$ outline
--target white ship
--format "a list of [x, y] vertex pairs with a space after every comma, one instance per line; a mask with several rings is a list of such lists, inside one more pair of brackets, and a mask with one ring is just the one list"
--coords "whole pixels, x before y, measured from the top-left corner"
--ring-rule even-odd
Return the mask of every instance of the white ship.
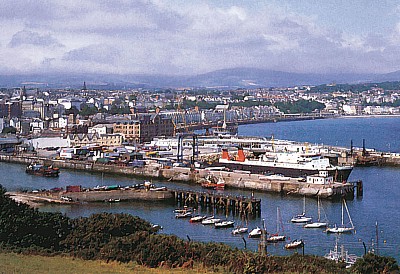
[[268, 153], [260, 155], [258, 159], [247, 159], [244, 154], [243, 149], [239, 147], [236, 159], [232, 159], [229, 155], [227, 150], [223, 148], [222, 156], [216, 165], [226, 167], [232, 170], [248, 171], [252, 173], [261, 174], [280, 174], [287, 177], [291, 177], [295, 178], [318, 174], [321, 171], [327, 171], [329, 176], [333, 176], [334, 180], [342, 182], [347, 180], [353, 168], [351, 165], [341, 166], [333, 166], [328, 159], [319, 154], [313, 153], [290, 153], [286, 152]]

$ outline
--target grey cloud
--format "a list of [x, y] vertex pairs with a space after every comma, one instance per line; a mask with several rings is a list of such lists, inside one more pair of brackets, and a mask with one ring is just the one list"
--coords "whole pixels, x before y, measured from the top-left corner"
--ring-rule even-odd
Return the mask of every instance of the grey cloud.
[[121, 54], [119, 50], [114, 47], [106, 45], [92, 45], [74, 50], [68, 52], [63, 56], [63, 60], [68, 61], [88, 62], [104, 64], [115, 64], [119, 59]]
[[50, 34], [44, 35], [40, 35], [39, 33], [26, 30], [22, 30], [24, 31], [19, 31], [18, 33], [14, 34], [9, 44], [9, 46], [13, 48], [16, 47], [27, 44], [32, 45], [44, 47], [62, 47], [63, 45], [58, 42], [57, 39], [53, 38]]

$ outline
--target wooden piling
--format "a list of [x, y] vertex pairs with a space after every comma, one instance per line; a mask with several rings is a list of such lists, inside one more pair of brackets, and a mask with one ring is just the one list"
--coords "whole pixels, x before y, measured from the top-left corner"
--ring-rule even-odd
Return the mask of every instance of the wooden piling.
[[225, 195], [218, 193], [203, 192], [199, 192], [188, 190], [171, 190], [175, 198], [175, 202], [178, 204], [191, 205], [196, 206], [200, 205], [204, 207], [212, 207], [222, 209], [224, 209], [227, 214], [229, 211], [233, 211], [234, 213], [249, 214], [261, 213], [261, 199], [256, 199], [252, 196], [251, 198], [241, 196], [237, 196]]

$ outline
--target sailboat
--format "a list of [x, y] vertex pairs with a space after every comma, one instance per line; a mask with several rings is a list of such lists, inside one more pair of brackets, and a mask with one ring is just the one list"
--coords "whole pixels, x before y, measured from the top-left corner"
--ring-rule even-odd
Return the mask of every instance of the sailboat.
[[287, 236], [281, 235], [279, 235], [280, 230], [279, 232], [280, 225], [283, 233], [283, 227], [281, 218], [280, 213], [279, 207], [277, 207], [277, 232], [275, 234], [271, 234], [271, 236], [267, 238], [267, 242], [272, 242], [285, 241], [286, 237]]
[[320, 219], [320, 203], [320, 199], [318, 195], [318, 202], [317, 200], [318, 210], [318, 218], [317, 222], [312, 222], [305, 225], [304, 224], [304, 228], [322, 228], [327, 227], [327, 222], [321, 222]]
[[247, 233], [248, 231], [248, 227], [244, 225], [243, 224], [244, 220], [242, 220], [242, 224], [237, 226], [235, 229], [233, 229], [231, 233], [234, 235], [238, 235], [240, 234]]
[[307, 217], [306, 214], [305, 197], [304, 195], [303, 206], [303, 213], [296, 216], [291, 219], [291, 222], [296, 223], [306, 223], [311, 221], [312, 219], [312, 217]]
[[[351, 218], [349, 212], [345, 199], [343, 199], [342, 202], [341, 226], [339, 228], [335, 223], [335, 226], [331, 228], [327, 228], [326, 232], [329, 233], [351, 233], [355, 228]], [[351, 225], [350, 227], [346, 227], [344, 223], [344, 211], [345, 209], [348, 216], [350, 225]]]

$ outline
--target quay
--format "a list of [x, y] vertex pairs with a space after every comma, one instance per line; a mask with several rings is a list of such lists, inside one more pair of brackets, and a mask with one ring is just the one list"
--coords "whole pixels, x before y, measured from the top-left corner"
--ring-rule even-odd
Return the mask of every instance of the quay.
[[240, 173], [229, 171], [220, 171], [182, 167], [167, 167], [155, 162], [149, 161], [144, 167], [133, 167], [93, 163], [88, 161], [68, 160], [56, 160], [43, 157], [14, 155], [0, 155], [0, 161], [23, 164], [27, 165], [34, 162], [46, 165], [52, 165], [61, 169], [61, 174], [63, 169], [69, 169], [93, 172], [125, 175], [151, 179], [162, 179], [170, 181], [176, 181], [192, 183], [197, 183], [209, 175], [223, 178], [225, 182], [225, 186], [242, 189], [271, 192], [287, 195], [294, 195], [325, 198], [326, 199], [335, 199], [343, 197], [350, 198], [354, 197], [354, 191], [357, 187], [357, 183], [334, 183], [327, 185], [309, 184], [306, 182], [302, 182], [297, 179], [291, 178], [284, 180], [277, 180], [269, 179], [267, 180], [258, 174]]

